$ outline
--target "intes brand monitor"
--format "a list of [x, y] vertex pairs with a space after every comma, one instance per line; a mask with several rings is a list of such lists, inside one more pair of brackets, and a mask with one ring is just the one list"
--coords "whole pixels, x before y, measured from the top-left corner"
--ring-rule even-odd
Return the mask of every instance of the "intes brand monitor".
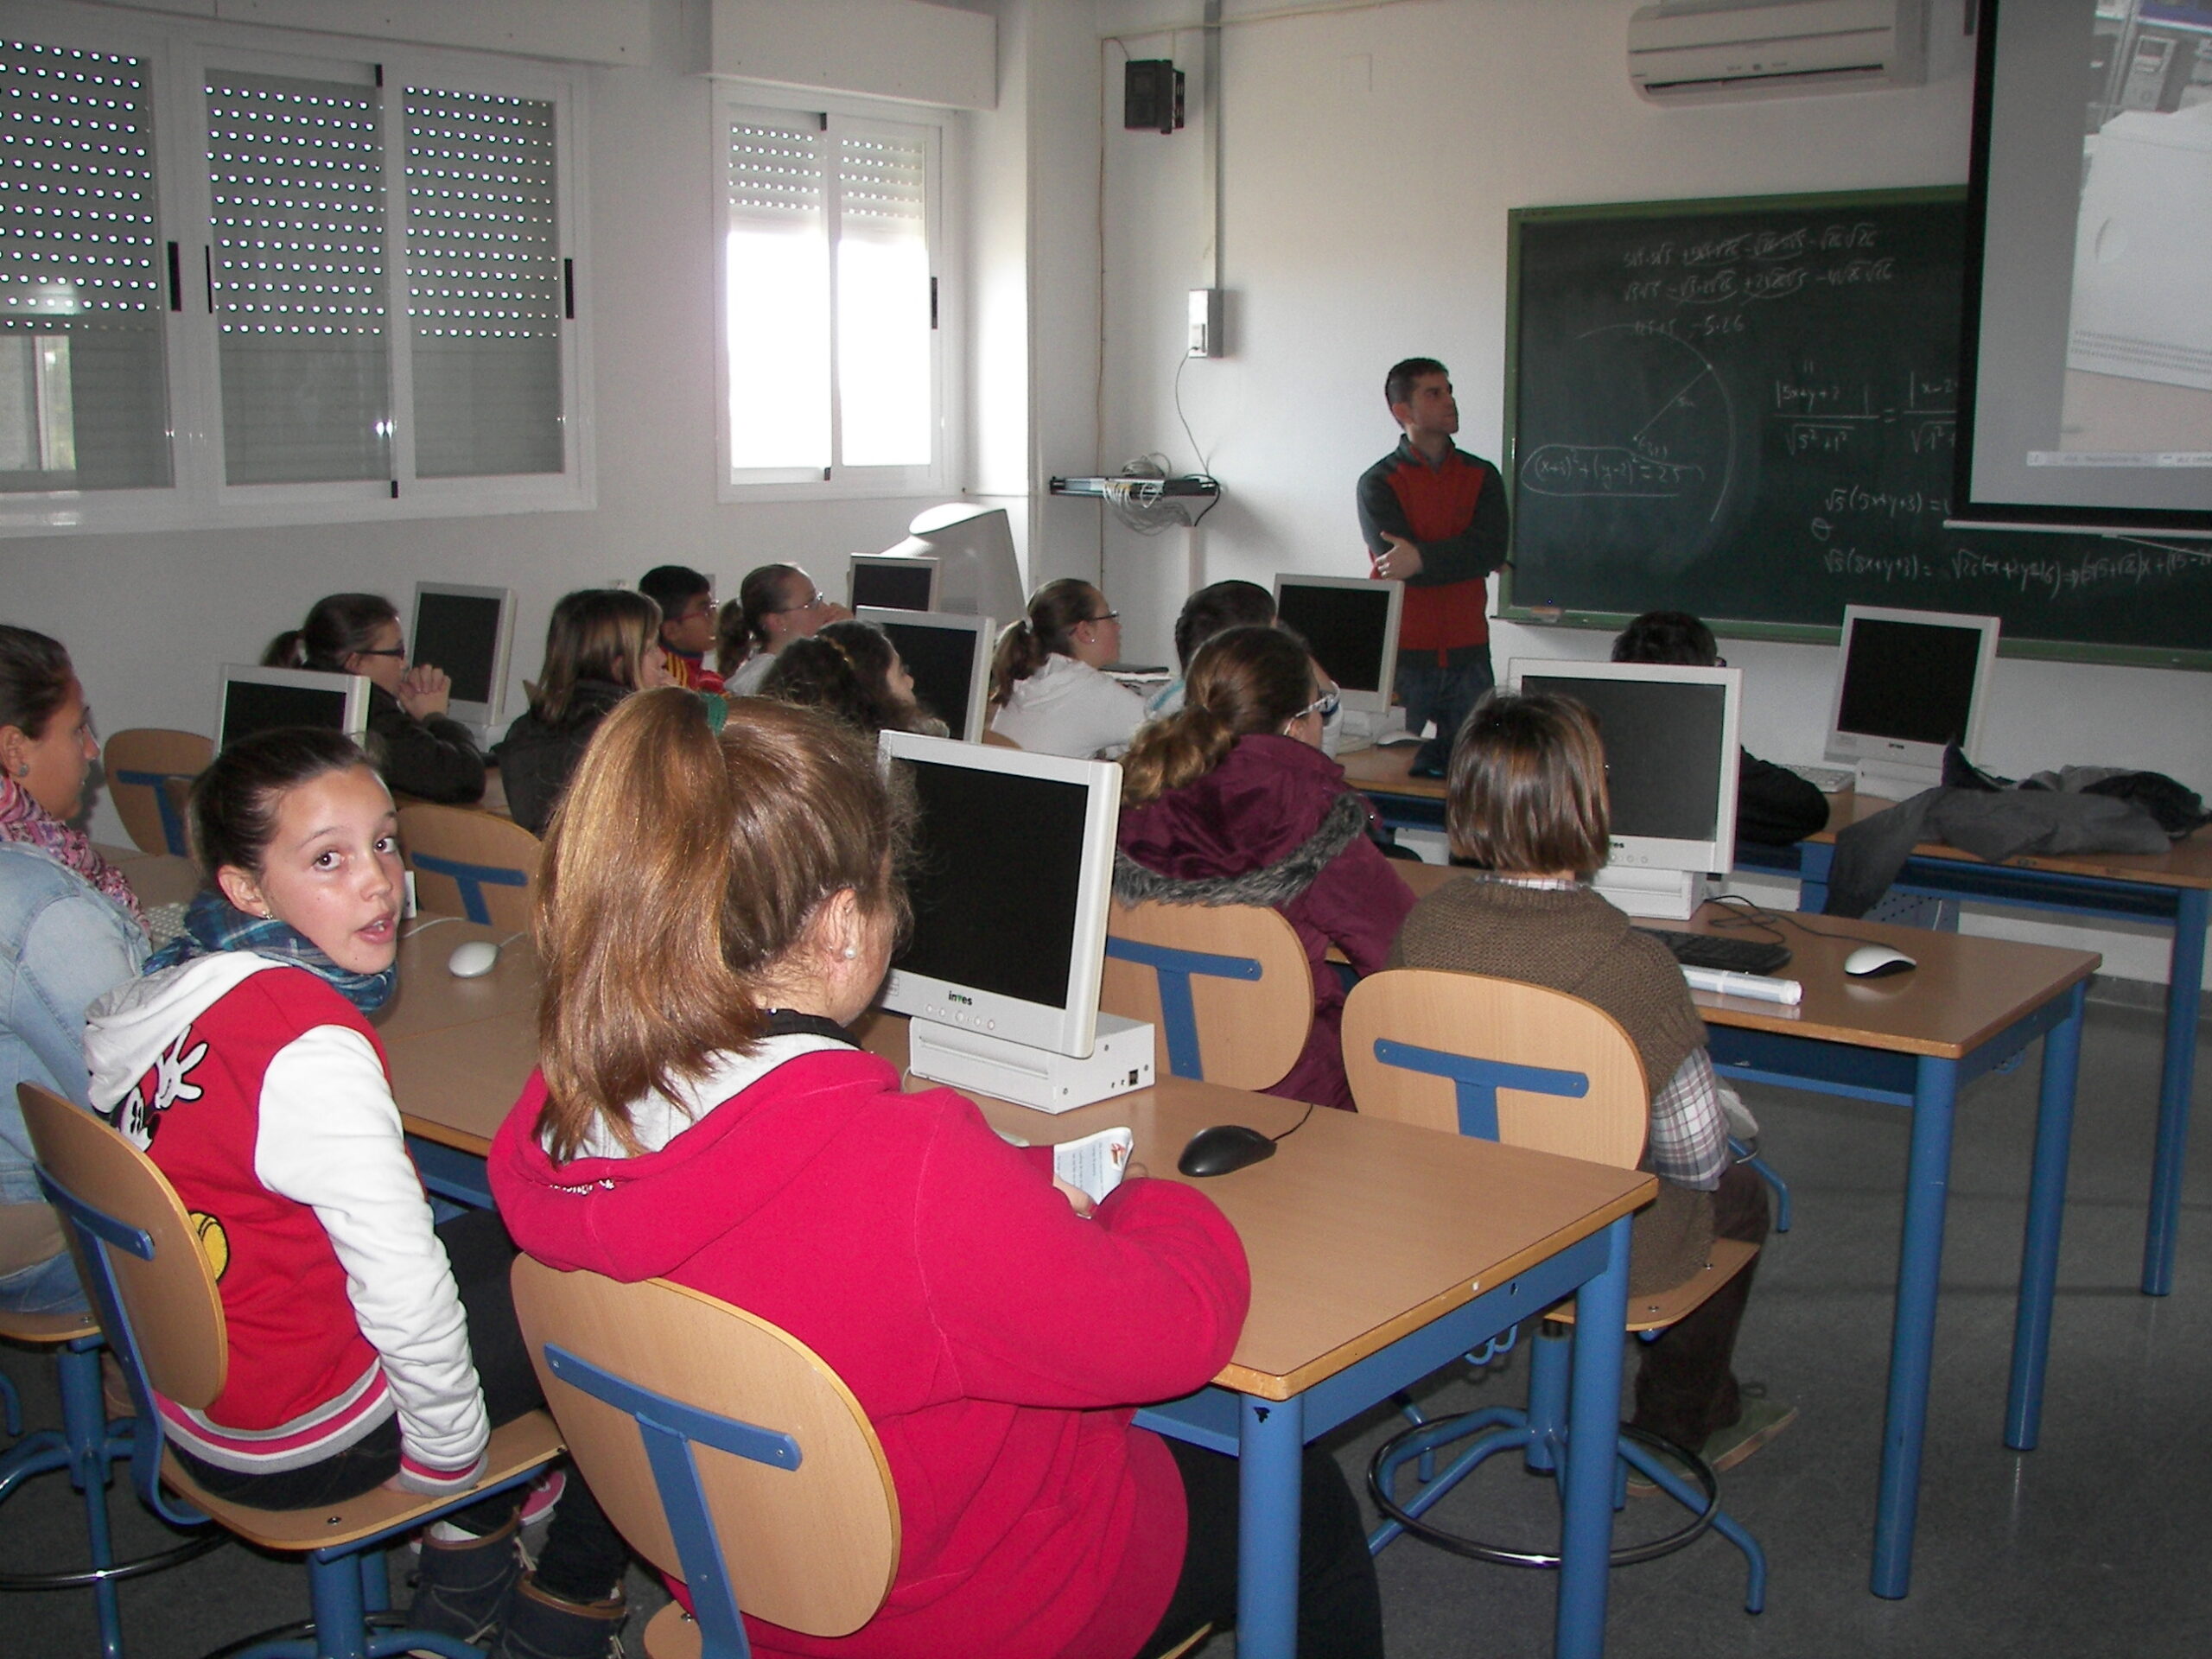
[[1856, 763], [1860, 785], [1879, 791], [1884, 784], [1915, 790], [1940, 785], [1944, 747], [1955, 742], [1970, 756], [1979, 744], [1986, 689], [1999, 642], [1999, 619], [1849, 605], [1845, 611], [1840, 662], [1827, 747], [1829, 757]]
[[876, 608], [927, 613], [938, 610], [939, 566], [935, 557], [899, 555], [855, 555], [850, 557], [849, 601], [851, 609]]
[[358, 740], [365, 734], [370, 682], [365, 677], [302, 670], [226, 664], [220, 671], [214, 743], [218, 753], [236, 739], [264, 730], [286, 727], [308, 727], [340, 731]]
[[1367, 578], [1318, 576], [1281, 573], [1274, 579], [1278, 620], [1303, 636], [1319, 664], [1337, 683], [1346, 709], [1377, 715], [1389, 710], [1393, 688], [1404, 589], [1402, 582]]
[[502, 721], [515, 608], [512, 591], [502, 588], [418, 582], [415, 588], [413, 624], [408, 634], [410, 662], [441, 668], [451, 680], [448, 713], [457, 721], [483, 728]]
[[972, 743], [980, 741], [987, 709], [989, 664], [995, 627], [991, 617], [862, 607], [857, 617], [884, 630], [913, 679], [916, 697], [926, 709], [945, 721], [950, 735]]

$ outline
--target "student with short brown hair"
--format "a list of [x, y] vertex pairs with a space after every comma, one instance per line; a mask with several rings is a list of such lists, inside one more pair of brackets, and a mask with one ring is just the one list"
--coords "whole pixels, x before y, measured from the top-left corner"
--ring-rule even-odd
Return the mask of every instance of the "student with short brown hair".
[[[1563, 696], [1494, 692], [1474, 708], [1451, 757], [1446, 815], [1452, 853], [1487, 867], [1434, 890], [1413, 908], [1390, 953], [1390, 965], [1471, 972], [1561, 990], [1592, 1003], [1619, 1022], [1636, 1046], [1652, 1092], [1650, 1135], [1643, 1166], [1662, 1178], [1658, 1198], [1636, 1217], [1630, 1295], [1656, 1290], [1693, 1276], [1715, 1236], [1760, 1243], [1770, 1227], [1764, 1187], [1753, 1170], [1731, 1162], [1726, 1127], [1701, 1021], [1672, 954], [1586, 885], [1609, 849], [1609, 814], [1601, 732], [1586, 707]], [[1732, 1466], [1787, 1427], [1796, 1410], [1740, 1389], [1731, 1364], [1756, 1262], [1643, 1350], [1632, 1426], [1701, 1453], [1716, 1468]]]

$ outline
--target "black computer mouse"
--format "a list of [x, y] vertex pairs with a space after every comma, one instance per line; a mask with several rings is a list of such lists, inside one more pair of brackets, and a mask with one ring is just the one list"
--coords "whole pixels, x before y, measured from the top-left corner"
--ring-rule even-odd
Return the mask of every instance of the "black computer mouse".
[[1256, 1129], [1238, 1124], [1222, 1124], [1202, 1129], [1190, 1140], [1179, 1160], [1178, 1169], [1185, 1175], [1199, 1179], [1226, 1174], [1274, 1156], [1277, 1147], [1274, 1140]]

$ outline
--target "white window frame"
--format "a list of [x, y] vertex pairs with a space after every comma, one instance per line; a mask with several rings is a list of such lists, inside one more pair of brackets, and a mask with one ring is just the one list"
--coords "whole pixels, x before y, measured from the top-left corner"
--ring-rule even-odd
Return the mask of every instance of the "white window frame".
[[[956, 153], [961, 130], [951, 111], [800, 92], [747, 82], [717, 82], [712, 105], [709, 232], [714, 248], [714, 317], [716, 416], [713, 461], [720, 503], [755, 503], [917, 497], [954, 493], [962, 465], [959, 452], [963, 320], [957, 300], [964, 287], [949, 225], [959, 223], [951, 181], [960, 175]], [[932, 333], [932, 459], [926, 467], [833, 467], [828, 479], [791, 469], [736, 470], [731, 463], [729, 346], [728, 320], [728, 157], [732, 124], [753, 115], [830, 117], [863, 128], [890, 126], [925, 136], [925, 216], [930, 270], [936, 284], [936, 327]], [[832, 387], [833, 449], [842, 442], [836, 397], [833, 332]]]
[[[152, 99], [158, 249], [176, 242], [181, 308], [169, 311], [164, 328], [174, 481], [166, 488], [0, 493], [0, 537], [70, 532], [166, 531], [353, 522], [589, 509], [596, 505], [586, 172], [589, 153], [585, 72], [560, 66], [251, 27], [183, 22], [54, 4], [11, 5], [6, 31], [20, 39], [145, 59]], [[211, 68], [313, 74], [319, 65], [382, 68], [384, 99], [386, 270], [389, 274], [392, 480], [328, 483], [232, 485], [225, 481], [217, 327], [207, 305], [204, 262], [211, 238], [205, 75]], [[567, 261], [575, 314], [561, 330], [563, 469], [559, 474], [421, 479], [414, 474], [410, 342], [405, 307], [407, 206], [404, 101], [408, 85], [529, 98], [555, 105], [556, 257]]]

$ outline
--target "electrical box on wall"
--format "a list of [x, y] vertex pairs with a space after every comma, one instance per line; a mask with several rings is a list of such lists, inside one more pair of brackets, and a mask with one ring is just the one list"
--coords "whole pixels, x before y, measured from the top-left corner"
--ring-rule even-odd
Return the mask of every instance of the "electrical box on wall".
[[1185, 76], [1170, 60], [1134, 60], [1125, 63], [1124, 126], [1127, 130], [1149, 130], [1168, 134], [1184, 128]]
[[1193, 358], [1217, 358], [1226, 354], [1223, 332], [1223, 289], [1208, 288], [1189, 290], [1189, 307], [1187, 356]]

